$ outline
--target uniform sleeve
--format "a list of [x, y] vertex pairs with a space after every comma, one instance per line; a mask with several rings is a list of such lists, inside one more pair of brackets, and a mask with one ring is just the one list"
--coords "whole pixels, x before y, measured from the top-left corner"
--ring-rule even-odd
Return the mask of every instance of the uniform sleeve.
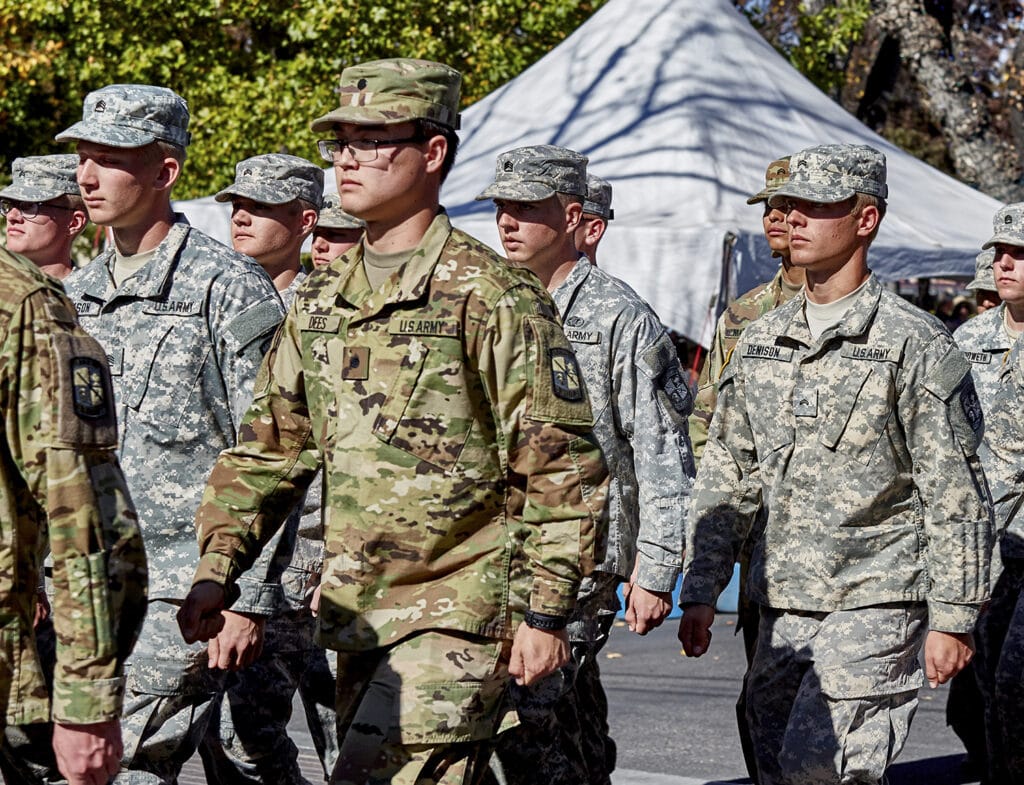
[[685, 521], [695, 469], [687, 423], [693, 404], [675, 349], [661, 324], [649, 316], [639, 316], [632, 326], [630, 338], [617, 343], [613, 368], [613, 405], [620, 426], [631, 442], [639, 493], [638, 564], [637, 583], [650, 591], [672, 592], [681, 567], [685, 534]]
[[988, 597], [990, 559], [994, 541], [994, 530], [986, 485], [977, 452], [984, 426], [982, 412], [975, 390], [968, 361], [945, 333], [935, 336], [908, 370], [897, 405], [898, 415], [905, 430], [924, 519], [925, 555], [930, 587], [928, 593], [929, 623], [932, 629], [950, 632], [969, 632], [973, 627], [981, 605]]
[[523, 556], [533, 577], [529, 600], [530, 610], [565, 617], [573, 609], [580, 580], [595, 568], [596, 543], [606, 535], [607, 472], [602, 455], [591, 433], [593, 420], [576, 357], [555, 318], [553, 303], [541, 309], [546, 315], [537, 315], [538, 295], [531, 287], [509, 292], [490, 313], [478, 347], [479, 371], [493, 411], [511, 477], [511, 494], [522, 499], [521, 531], [513, 538], [522, 553], [513, 555], [514, 562]]
[[[270, 280], [258, 271], [254, 270], [217, 279], [211, 293], [211, 329], [217, 337], [215, 345], [234, 424], [237, 431], [252, 401], [254, 380], [270, 341], [283, 316], [283, 308]], [[273, 549], [268, 549], [265, 556], [257, 560], [239, 586], [241, 595], [233, 608], [238, 611], [264, 615], [272, 613], [281, 601], [280, 573], [272, 556]]]
[[726, 357], [726, 342], [725, 338], [726, 320], [726, 312], [718, 318], [712, 342], [698, 379], [697, 391], [694, 401], [693, 410], [689, 418], [689, 433], [695, 464], [699, 464], [702, 457], [717, 399], [717, 381]]
[[2, 354], [6, 429], [11, 455], [30, 495], [46, 517], [53, 568], [53, 616], [57, 639], [57, 658], [53, 687], [53, 716], [56, 721], [79, 724], [115, 719], [120, 715], [124, 692], [123, 666], [137, 638], [146, 608], [147, 564], [136, 515], [114, 451], [117, 433], [113, 395], [105, 356], [100, 346], [73, 322], [73, 306], [54, 292], [40, 291], [28, 298], [14, 315]]
[[762, 503], [760, 480], [753, 433], [746, 413], [745, 391], [738, 359], [734, 358], [723, 369], [718, 389], [717, 404], [704, 455], [697, 473], [690, 512], [688, 518], [683, 583], [679, 601], [682, 606], [695, 603], [713, 605], [731, 578], [739, 550]]
[[268, 277], [254, 270], [217, 278], [211, 291], [209, 313], [211, 333], [214, 337], [215, 348], [236, 431], [252, 400], [254, 380], [271, 339], [282, 320], [285, 310]]
[[313, 442], [303, 374], [300, 340], [293, 307], [276, 335], [260, 369], [251, 406], [243, 418], [236, 445], [221, 453], [208, 481], [196, 519], [200, 558], [194, 581], [210, 580], [224, 585], [231, 597], [237, 595], [236, 581], [241, 573], [252, 565], [262, 549], [298, 504], [320, 466], [320, 455]]

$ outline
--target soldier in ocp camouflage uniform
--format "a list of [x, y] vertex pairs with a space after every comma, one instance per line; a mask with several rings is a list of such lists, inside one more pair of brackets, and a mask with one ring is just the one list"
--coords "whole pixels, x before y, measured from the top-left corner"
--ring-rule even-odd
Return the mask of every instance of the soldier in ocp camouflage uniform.
[[918, 657], [923, 645], [926, 676], [932, 686], [949, 680], [971, 657], [970, 631], [987, 596], [993, 531], [984, 478], [976, 452], [984, 423], [967, 362], [939, 321], [885, 290], [867, 268], [867, 250], [884, 215], [886, 192], [884, 155], [867, 146], [826, 145], [801, 151], [790, 160], [790, 179], [769, 200], [787, 211], [792, 262], [806, 270], [805, 292], [747, 327], [721, 375], [716, 410], [694, 491], [681, 596], [680, 640], [689, 656], [707, 652], [716, 597], [728, 582], [738, 550], [763, 506], [767, 512], [764, 528], [754, 534], [748, 591], [761, 608], [761, 621], [747, 688], [748, 716], [761, 785], [841, 782], [878, 783], [904, 744], [922, 680]]
[[[3, 598], [3, 646], [0, 650], [0, 726], [54, 723], [52, 744], [58, 767], [71, 785], [104, 781], [118, 770], [121, 751], [119, 717], [124, 695], [123, 665], [134, 644], [146, 610], [146, 559], [134, 509], [114, 452], [117, 433], [109, 373], [101, 348], [78, 327], [73, 307], [58, 285], [26, 259], [0, 249], [0, 408], [3, 418], [3, 447], [0, 462], [0, 594]], [[36, 654], [33, 630], [40, 560], [47, 549], [53, 559], [53, 618], [59, 642], [55, 672], [45, 676]]]
[[311, 250], [311, 261], [315, 268], [328, 265], [336, 258], [345, 253], [359, 242], [365, 228], [364, 222], [350, 215], [341, 209], [339, 196], [331, 195], [324, 195], [317, 225], [314, 229]]
[[71, 247], [74, 240], [86, 227], [88, 219], [75, 176], [77, 163], [77, 156], [62, 154], [16, 158], [12, 166], [12, 183], [0, 191], [0, 211], [6, 219], [6, 242], [8, 250], [25, 255], [51, 277], [62, 279], [72, 271]]
[[476, 198], [495, 200], [499, 233], [510, 262], [530, 269], [551, 292], [563, 320], [565, 332], [577, 355], [595, 415], [594, 433], [607, 460], [612, 481], [609, 496], [609, 532], [607, 554], [597, 571], [583, 582], [569, 626], [573, 662], [534, 687], [515, 691], [522, 725], [501, 735], [496, 754], [505, 783], [533, 783], [539, 770], [551, 784], [608, 783], [615, 764], [615, 745], [607, 735], [607, 707], [596, 659], [619, 608], [617, 586], [628, 580], [626, 622], [641, 635], [660, 625], [671, 609], [671, 594], [680, 568], [685, 514], [694, 467], [685, 423], [693, 405], [672, 341], [650, 306], [624, 283], [608, 275], [577, 251], [576, 238], [585, 209], [610, 215], [610, 187], [590, 193], [586, 173], [587, 158], [551, 144], [514, 149], [498, 156], [494, 181]]
[[773, 161], [766, 170], [764, 188], [747, 199], [747, 204], [763, 204], [763, 229], [773, 256], [778, 256], [781, 261], [780, 269], [772, 280], [741, 295], [728, 305], [718, 321], [709, 351], [698, 379], [698, 388], [689, 422], [689, 430], [696, 460], [700, 460], [715, 407], [718, 379], [730, 353], [748, 324], [793, 298], [800, 290], [804, 282], [803, 270], [792, 265], [789, 259], [788, 231], [783, 210], [769, 206], [769, 198], [789, 177], [789, 156]]
[[[233, 610], [270, 614], [265, 628], [263, 651], [253, 664], [230, 675], [220, 711], [210, 723], [200, 749], [208, 781], [222, 783], [306, 783], [298, 764], [298, 749], [287, 733], [296, 691], [301, 695], [311, 734], [326, 775], [331, 771], [338, 755], [333, 700], [335, 677], [323, 648], [314, 642], [315, 622], [310, 607], [315, 589], [319, 586], [323, 559], [323, 532], [320, 493], [321, 477], [315, 478], [307, 495], [265, 550], [254, 568], [258, 574], [280, 576], [283, 590], [282, 605], [233, 606]], [[215, 200], [232, 202], [232, 239], [235, 250], [253, 257], [269, 275], [287, 307], [307, 275], [301, 266], [301, 246], [315, 225], [323, 189], [323, 170], [303, 158], [278, 153], [251, 157], [237, 164], [235, 183], [216, 194]]]
[[364, 242], [310, 277], [295, 299], [262, 368], [253, 405], [242, 426], [239, 447], [222, 452], [196, 520], [203, 555], [193, 588], [179, 616], [187, 640], [215, 633], [224, 597], [317, 473], [323, 467], [326, 553], [318, 622], [319, 641], [339, 651], [337, 701], [341, 747], [332, 783], [463, 783], [480, 779], [494, 735], [517, 720], [507, 697], [509, 676], [530, 684], [567, 661], [568, 640], [556, 627], [571, 612], [580, 580], [593, 567], [595, 538], [606, 495], [606, 470], [590, 434], [592, 416], [575, 357], [557, 322], [554, 305], [535, 278], [509, 267], [486, 247], [451, 226], [437, 199], [456, 152], [460, 74], [440, 63], [398, 58], [351, 66], [341, 73], [341, 106], [313, 123], [313, 129], [333, 134], [318, 143], [323, 156], [334, 163], [343, 209], [367, 222]]
[[[184, 161], [189, 113], [184, 100], [168, 89], [146, 85], [110, 85], [87, 95], [82, 120], [56, 137], [77, 143], [78, 179], [92, 221], [113, 229], [114, 246], [64, 281], [85, 329], [103, 345], [110, 362], [118, 411], [121, 462], [137, 508], [151, 563], [150, 606], [143, 635], [130, 663], [123, 726], [126, 742], [123, 770], [117, 782], [170, 784], [195, 750], [221, 694], [226, 670], [250, 663], [258, 649], [263, 619], [253, 614], [234, 614], [209, 649], [183, 644], [174, 616], [199, 558], [192, 523], [207, 475], [219, 452], [235, 443], [235, 434], [250, 400], [257, 368], [283, 312], [269, 278], [256, 263], [195, 230], [171, 209], [170, 192]], [[281, 595], [280, 583], [269, 578], [247, 581], [241, 607], [254, 607]]]
[[978, 656], [974, 666], [984, 706], [988, 785], [1007, 785], [1024, 781], [1024, 606], [1020, 602], [1024, 585], [1024, 515], [1021, 511], [1021, 499], [1024, 488], [1024, 407], [1024, 388], [1021, 384], [1020, 337], [1024, 322], [1024, 203], [1003, 206], [993, 218], [993, 235], [982, 247], [994, 250], [993, 282], [1003, 303], [964, 323], [954, 336], [970, 362], [987, 424], [980, 454], [990, 486], [999, 538], [1002, 571], [994, 585], [992, 600], [977, 629]]

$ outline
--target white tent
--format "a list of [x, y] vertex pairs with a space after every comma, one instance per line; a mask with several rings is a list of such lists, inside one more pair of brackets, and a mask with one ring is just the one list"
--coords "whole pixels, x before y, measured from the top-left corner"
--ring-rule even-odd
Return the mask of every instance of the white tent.
[[[674, 330], [707, 345], [720, 292], [732, 296], [771, 276], [775, 269], [762, 234], [760, 206], [747, 206], [745, 198], [760, 189], [768, 162], [808, 146], [830, 142], [868, 143], [882, 150], [888, 158], [889, 210], [870, 255], [872, 267], [886, 280], [947, 275], [972, 276], [974, 255], [988, 236], [997, 202], [935, 170], [883, 140], [825, 96], [775, 52], [728, 0], [611, 0], [567, 40], [524, 73], [463, 113], [460, 154], [442, 195], [455, 224], [500, 250], [491, 203], [473, 199], [491, 181], [496, 154], [521, 145], [548, 143], [573, 148], [591, 157], [591, 171], [613, 182], [615, 217], [599, 251], [601, 265], [633, 286]], [[208, 199], [177, 203], [193, 222], [228, 243], [228, 209]], [[328, 172], [326, 191], [336, 189]]]
[[[873, 268], [886, 280], [945, 275], [972, 276], [974, 255], [991, 232], [991, 219], [1000, 203], [948, 177], [883, 140], [842, 109], [790, 66], [727, 0], [611, 0], [567, 40], [524, 73], [464, 112], [459, 156], [442, 197], [456, 224], [499, 250], [492, 203], [473, 199], [492, 179], [496, 154], [521, 145], [548, 143], [572, 148], [590, 156], [590, 170], [613, 183], [615, 217], [600, 248], [600, 265], [632, 285], [673, 329], [707, 345], [714, 316], [712, 304], [722, 287], [733, 295], [772, 275], [775, 268], [762, 235], [760, 206], [748, 206], [744, 200], [762, 187], [765, 168], [770, 160], [812, 145], [833, 142], [866, 143], [882, 150], [888, 158], [889, 210], [869, 257]], [[722, 268], [723, 248], [727, 236], [735, 236], [734, 269]]]

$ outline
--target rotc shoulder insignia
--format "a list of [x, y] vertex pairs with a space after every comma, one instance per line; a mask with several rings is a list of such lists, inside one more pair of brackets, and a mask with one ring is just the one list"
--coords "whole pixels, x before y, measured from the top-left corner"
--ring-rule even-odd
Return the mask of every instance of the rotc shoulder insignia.
[[551, 348], [549, 352], [551, 375], [554, 394], [561, 399], [574, 402], [583, 400], [585, 396], [580, 369], [575, 355], [570, 350], [559, 348]]
[[71, 359], [72, 383], [72, 396], [74, 411], [80, 418], [97, 419], [105, 416], [108, 411], [107, 386], [103, 364], [97, 359], [86, 356], [76, 356]]

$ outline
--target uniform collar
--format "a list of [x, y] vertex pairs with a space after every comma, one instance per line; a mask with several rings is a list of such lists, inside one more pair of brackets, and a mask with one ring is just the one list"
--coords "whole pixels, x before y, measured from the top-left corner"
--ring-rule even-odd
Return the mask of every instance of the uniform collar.
[[384, 305], [412, 301], [421, 298], [427, 290], [442, 252], [453, 230], [447, 215], [442, 209], [434, 218], [420, 242], [409, 254], [409, 259], [400, 269], [398, 282], [391, 279], [384, 284], [381, 290], [371, 292], [363, 267], [364, 240], [352, 251], [347, 273], [341, 280], [339, 294], [354, 307], [375, 311]]
[[[876, 313], [883, 289], [881, 284], [874, 273], [870, 273], [868, 280], [838, 324], [822, 333], [817, 343], [821, 345], [836, 338], [851, 338], [863, 335], [868, 329]], [[806, 289], [784, 306], [790, 308], [789, 320], [781, 334], [809, 347], [815, 344], [810, 332], [804, 313], [804, 306], [806, 299]]]
[[180, 250], [192, 229], [184, 215], [176, 213], [174, 223], [165, 237], [156, 248], [153, 258], [132, 276], [123, 282], [120, 288], [115, 288], [113, 281], [112, 268], [114, 261], [114, 251], [109, 249], [99, 260], [104, 271], [103, 290], [93, 289], [87, 293], [100, 297], [106, 302], [125, 297], [155, 299], [164, 296], [170, 285], [170, 279], [175, 269]]
[[553, 299], [559, 304], [559, 308], [563, 317], [571, 310], [571, 304], [579, 290], [590, 276], [594, 266], [586, 255], [581, 254], [565, 279], [551, 294]]

